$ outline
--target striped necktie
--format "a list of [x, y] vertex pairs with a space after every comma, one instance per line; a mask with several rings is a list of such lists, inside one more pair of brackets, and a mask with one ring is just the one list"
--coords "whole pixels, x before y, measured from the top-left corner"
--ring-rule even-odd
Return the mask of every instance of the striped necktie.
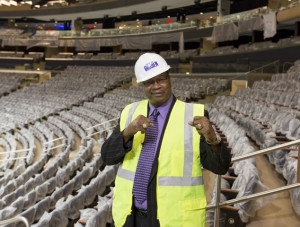
[[147, 189], [150, 175], [155, 155], [155, 149], [157, 140], [158, 130], [158, 124], [157, 117], [159, 113], [156, 108], [152, 114], [149, 118], [150, 119], [152, 124], [153, 124], [153, 127], [151, 127], [147, 128], [143, 145], [139, 159], [136, 172], [135, 175], [133, 189], [133, 194], [135, 198], [139, 203], [143, 203], [146, 200], [147, 196]]

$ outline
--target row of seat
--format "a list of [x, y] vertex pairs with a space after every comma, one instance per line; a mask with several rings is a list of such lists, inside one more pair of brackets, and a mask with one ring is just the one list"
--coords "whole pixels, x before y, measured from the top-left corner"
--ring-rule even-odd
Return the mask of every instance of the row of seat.
[[34, 74], [20, 73], [8, 73], [0, 72], [1, 85], [0, 86], [0, 96], [6, 95], [13, 91], [17, 90], [22, 83], [25, 78], [30, 77], [34, 77], [38, 76]]
[[218, 93], [228, 89], [229, 87], [229, 80], [225, 79], [211, 78], [204, 79], [196, 78], [198, 79], [190, 78], [172, 78], [172, 87], [174, 91], [181, 90], [185, 91], [186, 92], [190, 92], [190, 98], [199, 98], [199, 95], [203, 94], [206, 95], [214, 95]]
[[[178, 78], [172, 77], [171, 80], [172, 86], [172, 90], [175, 96], [179, 99], [183, 101], [195, 100], [196, 99], [203, 98], [204, 95], [213, 95], [222, 91], [228, 89], [229, 80], [223, 79], [206, 79], [182, 78]], [[119, 89], [114, 90], [114, 94], [120, 96], [125, 96], [129, 97], [128, 99], [134, 98], [143, 99], [145, 98], [144, 89], [143, 85], [139, 84], [138, 86], [131, 86], [129, 90]], [[110, 94], [105, 94], [104, 98], [109, 98]], [[125, 105], [120, 105], [123, 107]]]
[[297, 37], [292, 37], [281, 39], [276, 43], [271, 41], [267, 41], [256, 43], [240, 44], [237, 48], [233, 46], [231, 46], [217, 47], [212, 50], [208, 50], [201, 54], [201, 55], [206, 56], [211, 56], [223, 54], [224, 55], [229, 55], [233, 53], [240, 53], [256, 51], [265, 50], [276, 48], [289, 47], [287, 46], [299, 45], [300, 41], [300, 36], [295, 36]]
[[[86, 206], [90, 205], [94, 202], [96, 195], [101, 195], [105, 192], [106, 186], [109, 186], [114, 180], [116, 173], [116, 166], [108, 166], [102, 171], [98, 171], [97, 176], [90, 180], [89, 184], [85, 185], [83, 184], [75, 196], [71, 195], [72, 191], [70, 186], [69, 194], [61, 196], [57, 202], [54, 210], [44, 209], [44, 212], [37, 223], [36, 223], [31, 226], [50, 226], [54, 225], [61, 226], [68, 226], [70, 220], [74, 220], [80, 217], [80, 210]], [[67, 185], [75, 184], [74, 177]], [[99, 168], [99, 166], [95, 166], [93, 169]]]
[[[40, 174], [36, 174], [34, 178], [30, 178], [24, 186], [20, 185], [18, 189], [10, 194], [10, 196], [5, 196], [1, 201], [5, 201], [5, 207], [1, 211], [1, 220], [7, 218], [14, 216], [18, 213], [28, 219], [32, 223], [41, 219], [41, 218], [49, 209], [53, 210], [57, 206], [59, 206], [58, 200], [62, 198], [67, 198], [74, 190], [78, 190], [94, 176], [101, 167], [102, 163], [101, 158], [99, 154], [94, 156], [92, 152], [93, 142], [91, 139], [86, 146], [88, 147], [83, 146], [72, 161], [69, 161], [69, 147], [64, 152], [57, 156], [55, 160], [44, 170]], [[84, 190], [87, 198], [91, 191]], [[6, 198], [16, 198], [17, 200], [8, 201]], [[107, 180], [111, 181], [115, 177], [111, 176]], [[78, 171], [74, 178], [73, 176], [76, 171]], [[16, 196], [11, 196], [17, 193], [19, 194]], [[105, 188], [105, 184], [101, 187]]]
[[3, 146], [5, 153], [6, 151], [4, 159], [1, 163], [0, 167], [0, 171], [3, 172], [7, 169], [9, 169], [12, 167], [13, 167], [15, 160], [13, 159], [17, 157], [17, 153], [15, 152], [8, 152], [11, 151], [16, 151], [17, 149], [17, 143], [12, 134], [10, 133], [6, 133], [5, 138], [0, 138], [0, 144]]
[[[39, 99], [38, 93], [45, 99], [52, 99], [66, 102], [73, 97], [68, 110], [52, 110], [51, 114], [25, 125], [18, 119], [19, 127], [13, 127], [14, 137], [7, 133], [7, 138], [12, 138], [12, 143], [19, 141], [23, 148], [28, 148], [29, 151], [23, 154], [29, 162], [19, 162], [20, 166], [14, 170], [7, 168], [0, 181], [0, 202], [1, 208], [0, 217], [1, 221], [19, 214], [27, 218], [31, 224], [38, 226], [45, 226], [49, 217], [57, 219], [59, 227], [69, 223], [70, 218], [76, 220], [79, 216], [79, 210], [94, 201], [94, 193], [102, 196], [106, 186], [110, 186], [115, 177], [117, 167], [108, 167], [98, 173], [96, 172], [103, 167], [100, 155], [91, 156], [95, 140], [87, 136], [95, 131], [92, 126], [106, 121], [119, 114], [121, 110], [100, 104], [102, 98], [97, 98], [95, 102], [91, 101], [98, 95], [93, 93], [89, 101], [78, 102], [84, 94], [75, 82], [67, 84], [70, 77], [77, 79], [77, 83], [87, 86], [86, 77], [79, 76], [85, 72], [85, 76], [90, 77], [87, 81], [96, 89], [95, 82], [99, 86], [103, 85], [105, 81], [111, 81], [112, 77], [120, 79], [109, 83], [108, 87], [118, 86], [128, 79], [127, 72], [132, 69], [125, 69], [116, 70], [108, 68], [103, 70], [104, 75], [98, 72], [100, 68], [96, 67], [91, 70], [89, 68], [71, 67], [69, 72], [58, 75], [45, 83], [32, 85], [22, 91], [22, 97], [18, 96], [16, 92], [9, 95], [14, 100], [19, 101], [19, 108], [27, 109], [30, 104], [34, 112], [43, 111], [43, 99]], [[110, 122], [94, 128], [106, 132], [99, 135], [99, 141], [101, 145], [105, 137], [112, 133], [112, 128], [117, 122]], [[17, 114], [17, 104], [11, 105], [10, 99], [6, 99], [1, 109], [12, 113]], [[76, 149], [75, 132], [81, 139], [81, 147], [75, 158], [70, 161], [70, 152]], [[57, 143], [53, 141], [57, 136], [61, 138], [57, 144], [64, 144], [60, 151], [52, 152]], [[106, 205], [102, 211], [109, 220], [110, 211]], [[21, 118], [29, 117], [29, 113], [19, 111]], [[41, 154], [37, 155], [37, 146], [36, 141], [41, 144]], [[7, 142], [7, 151], [15, 150]], [[61, 212], [61, 208], [67, 209], [69, 213]], [[45, 108], [51, 110], [50, 103]], [[105, 218], [101, 221], [106, 223]], [[34, 164], [32, 158], [36, 159]], [[65, 86], [59, 87], [62, 83]], [[99, 220], [98, 216], [93, 217]], [[58, 220], [56, 214], [60, 217]], [[63, 90], [66, 94], [59, 90]]]
[[[225, 107], [223, 111], [224, 111], [241, 126], [246, 130], [248, 135], [262, 148], [267, 148], [283, 142], [288, 140], [286, 137], [278, 136], [278, 133], [276, 133], [270, 128], [266, 128], [261, 124], [249, 117], [240, 113], [232, 112], [235, 110], [230, 110]], [[297, 149], [297, 147], [292, 147], [287, 149], [282, 149], [269, 154], [268, 155], [269, 161], [274, 165], [277, 172], [283, 175], [288, 182], [292, 179], [295, 184], [295, 178], [297, 171], [292, 168], [290, 174], [286, 174], [290, 161], [296, 165], [291, 159], [298, 156], [294, 153]], [[291, 130], [294, 130], [294, 126], [298, 127], [296, 130], [298, 132], [293, 139], [300, 139], [299, 129], [299, 120], [287, 118], [287, 121], [283, 121], [283, 119], [277, 118], [275, 119], [279, 121], [277, 123], [286, 122], [290, 125], [292, 125]], [[293, 190], [293, 192], [290, 192], [291, 196], [292, 204], [295, 211], [299, 214], [299, 200], [293, 200], [294, 197], [299, 197], [299, 190]], [[287, 132], [286, 136], [293, 134], [293, 132]], [[286, 114], [282, 114], [281, 116], [286, 119]], [[298, 122], [297, 126], [293, 123]], [[219, 105], [218, 107], [220, 110], [221, 108]], [[284, 134], [279, 133], [280, 136]], [[272, 116], [269, 117], [272, 119]]]
[[0, 130], [2, 132], [22, 126], [48, 115], [55, 113], [64, 108], [71, 108], [72, 105], [77, 104], [83, 101], [91, 99], [96, 96], [103, 95], [106, 89], [110, 89], [121, 84], [131, 78], [131, 68], [124, 68], [116, 70], [116, 68], [100, 67], [74, 67], [70, 67], [62, 73], [47, 81], [42, 84], [34, 84], [12, 93], [8, 96], [3, 97], [0, 101], [1, 106], [0, 110], [1, 116], [0, 123], [2, 128]]
[[[69, 134], [69, 139], [61, 139], [70, 145], [74, 142], [73, 133], [77, 133], [82, 138], [87, 139], [86, 136], [94, 131], [85, 130], [93, 125], [91, 121], [95, 124], [102, 122], [109, 119], [106, 115], [119, 115], [119, 110], [115, 109], [115, 113], [109, 114], [112, 109], [100, 104], [105, 98], [98, 98], [93, 102], [85, 102], [83, 106], [73, 106], [70, 110], [61, 111], [56, 115], [48, 117], [46, 120], [40, 121], [36, 121], [34, 125], [30, 126], [28, 131], [34, 136], [43, 144], [47, 144], [47, 141], [52, 140], [54, 135], [66, 137], [65, 135]], [[48, 214], [47, 211], [50, 211], [48, 206], [54, 203], [51, 197], [47, 196], [53, 189], [58, 181], [49, 175], [51, 182], [51, 187], [49, 192], [49, 187], [48, 180], [43, 179], [34, 182], [39, 183], [39, 186], [35, 186], [39, 191], [41, 200], [37, 200], [33, 198], [35, 193], [32, 191], [22, 196], [19, 189], [17, 190], [19, 194], [18, 197], [30, 197], [32, 201], [31, 206], [27, 202], [26, 209], [24, 208], [21, 214], [33, 223], [39, 221], [33, 225], [36, 226], [47, 226], [47, 222], [48, 218], [53, 216], [59, 219], [60, 226], [68, 223], [67, 219], [59, 212], [61, 208], [58, 204], [55, 210]], [[13, 201], [13, 191], [8, 195], [3, 195], [5, 199], [4, 208], [2, 219], [14, 216], [22, 210], [22, 200]], [[67, 182], [72, 173], [72, 172], [65, 173], [62, 169], [66, 169], [62, 166], [58, 168], [57, 175], [61, 177], [66, 176], [68, 179], [61, 180], [58, 182]], [[101, 223], [112, 222], [103, 218], [104, 213], [106, 217], [111, 216], [111, 212], [106, 205], [100, 214], [101, 218]], [[59, 183], [64, 190], [70, 190], [70, 186]], [[83, 195], [77, 198], [69, 196], [70, 199], [72, 197], [75, 201], [82, 201]], [[79, 208], [73, 208], [71, 212], [75, 212], [74, 215], [78, 216]], [[89, 220], [92, 224], [94, 219], [99, 221], [99, 214]], [[8, 212], [12, 207], [21, 207], [13, 212]], [[93, 197], [90, 190], [88, 190], [89, 200]], [[106, 125], [97, 129], [105, 130], [107, 131]], [[80, 179], [75, 177], [74, 181], [81, 182]], [[111, 183], [114, 180], [114, 176], [109, 178]], [[83, 179], [90, 179], [90, 176], [84, 176]], [[105, 185], [97, 183], [99, 187]], [[52, 152], [47, 155], [54, 156]], [[54, 190], [51, 195], [56, 194]], [[108, 124], [112, 127], [112, 122]], [[34, 178], [40, 179], [36, 175]], [[9, 192], [6, 187], [5, 191]], [[11, 197], [10, 201], [6, 200]], [[85, 163], [81, 161], [80, 164]], [[55, 172], [57, 170], [52, 168]], [[83, 145], [83, 139], [81, 143]], [[69, 162], [70, 164], [75, 162]], [[30, 179], [28, 182], [32, 182]], [[8, 185], [12, 185], [9, 182]], [[42, 148], [47, 149], [47, 147]], [[77, 204], [82, 204], [81, 202]], [[59, 214], [59, 216], [54, 215]]]
[[[228, 199], [242, 197], [257, 192], [266, 190], [267, 188], [260, 180], [259, 174], [256, 166], [255, 159], [251, 158], [243, 161], [234, 163], [229, 172], [222, 177], [221, 193], [222, 192], [221, 198], [222, 202]], [[210, 117], [210, 121], [216, 125], [217, 132], [221, 134], [224, 144], [227, 144], [232, 153], [232, 157], [236, 157], [250, 153], [254, 151], [253, 147], [250, 143], [245, 130], [240, 126], [231, 118], [227, 116], [226, 111], [222, 110], [216, 105], [207, 105], [206, 108], [209, 112]], [[253, 217], [258, 209], [267, 204], [268, 200], [262, 198], [257, 200], [234, 204], [235, 210], [238, 214], [242, 222], [246, 223], [249, 221], [249, 217]], [[207, 220], [209, 225], [213, 227], [214, 211], [209, 211], [207, 214]], [[226, 206], [222, 211], [222, 215], [220, 221], [223, 227], [227, 219], [226, 212]], [[210, 204], [214, 205], [216, 200], [216, 183], [215, 183]]]
[[[264, 116], [266, 118], [256, 118], [255, 115], [246, 115], [241, 111], [239, 109], [235, 109], [233, 104], [235, 100], [233, 100], [231, 107], [224, 105], [224, 107], [219, 106], [219, 108], [222, 108], [226, 110], [228, 115], [236, 121], [240, 125], [244, 127], [248, 134], [262, 149], [270, 147], [276, 145], [277, 140], [276, 139], [277, 133], [279, 132], [283, 133], [283, 131], [274, 131], [271, 127], [276, 128], [275, 123], [282, 125], [282, 123], [286, 123], [288, 126], [294, 124], [291, 122], [298, 122], [298, 128], [300, 121], [294, 117], [293, 121], [284, 121], [278, 116], [283, 116], [285, 119], [286, 113], [282, 113], [275, 110], [269, 110], [265, 107], [258, 106], [255, 108], [255, 103], [248, 105], [249, 109], [258, 109], [263, 115], [265, 110], [268, 111]], [[275, 165], [276, 170], [281, 174], [286, 155], [286, 151], [283, 150], [272, 153], [268, 155], [271, 163]], [[296, 127], [296, 131], [292, 126], [290, 130], [285, 131], [287, 137], [291, 139], [295, 139], [299, 138], [299, 131]], [[222, 103], [223, 98], [218, 99], [218, 103]], [[259, 123], [260, 119], [264, 123], [264, 124]], [[247, 101], [240, 101], [245, 103]], [[292, 118], [287, 118], [290, 120]], [[233, 107], [232, 109], [229, 108]]]
[[[78, 119], [79, 117], [75, 116], [71, 116], [76, 118], [75, 122], [71, 123], [72, 122], [66, 122], [70, 116], [70, 113], [68, 116], [67, 112], [61, 112], [61, 117], [56, 117], [52, 116], [47, 119], [47, 121], [42, 124], [38, 120], [28, 131], [25, 127], [18, 131], [17, 133], [21, 135], [25, 134], [28, 139], [31, 149], [31, 155], [28, 157], [33, 157], [35, 148], [34, 139], [34, 135], [42, 144], [42, 149], [50, 151], [52, 146], [53, 146], [53, 142], [49, 143], [46, 141], [52, 141], [54, 137], [54, 134], [62, 138], [63, 143], [74, 146], [74, 138], [73, 133], [72, 126], [75, 127], [75, 131], [79, 126], [82, 122], [75, 123]], [[81, 107], [90, 113], [93, 112], [98, 118], [97, 124], [99, 123], [101, 118], [101, 114], [97, 114], [95, 110], [89, 111], [85, 108]], [[85, 123], [83, 128], [87, 128], [91, 126], [91, 124], [87, 124], [84, 120]], [[5, 180], [6, 183], [13, 178], [10, 173], [10, 177]], [[86, 139], [86, 134], [83, 134], [83, 138]], [[48, 152], [47, 155], [52, 155], [52, 152]], [[86, 118], [89, 119], [89, 118], [86, 114]], [[81, 129], [82, 133], [85, 130]], [[64, 137], [68, 138], [66, 141]], [[77, 106], [73, 108], [78, 108]], [[6, 150], [11, 150], [10, 148]], [[87, 133], [90, 134], [91, 132]]]
[[[237, 91], [234, 97], [217, 97], [214, 106], [232, 119], [248, 133], [246, 134], [252, 138], [260, 148], [266, 148], [291, 140], [295, 140], [300, 138], [300, 117], [299, 110], [292, 110], [293, 105], [278, 105], [278, 98], [287, 93], [288, 92], [276, 90], [277, 98], [272, 97], [274, 90], [278, 89], [278, 84], [283, 84], [284, 82], [292, 87], [291, 83], [299, 80], [299, 61], [297, 61], [294, 66], [285, 74], [274, 74], [275, 78], [272, 78], [271, 82], [260, 81], [254, 84], [255, 89], [249, 89], [237, 90]], [[296, 167], [298, 160], [294, 158], [296, 155], [297, 147], [291, 147], [291, 148], [279, 150], [275, 152], [268, 154], [269, 161], [275, 166], [276, 171], [282, 174], [288, 183], [296, 183]], [[290, 193], [293, 207], [297, 214], [299, 214], [299, 190], [292, 190]], [[294, 89], [290, 89], [290, 94], [298, 95], [296, 88]], [[263, 96], [262, 94], [268, 94], [267, 96]]]
[[79, 220], [75, 223], [74, 227], [95, 227], [93, 226], [106, 227], [108, 223], [112, 223], [112, 214], [111, 209], [112, 211], [112, 204], [113, 198], [112, 200], [113, 192], [113, 188], [111, 187], [109, 192], [105, 197], [99, 196], [98, 195], [98, 199], [97, 206], [93, 208], [88, 208], [80, 210], [80, 216]]

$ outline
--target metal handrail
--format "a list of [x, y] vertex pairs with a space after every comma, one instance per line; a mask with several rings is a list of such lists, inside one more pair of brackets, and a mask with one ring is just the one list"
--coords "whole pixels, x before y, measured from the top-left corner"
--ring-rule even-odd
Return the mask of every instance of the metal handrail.
[[[224, 206], [231, 205], [233, 204], [251, 200], [277, 193], [284, 191], [293, 189], [298, 188], [300, 188], [300, 167], [299, 162], [298, 160], [297, 177], [297, 183], [284, 186], [269, 190], [257, 193], [250, 195], [237, 198], [229, 200], [222, 202], [220, 202], [220, 195], [221, 175], [217, 175], [217, 191], [216, 204], [214, 205], [209, 205], [205, 208], [208, 210], [211, 209], [215, 209], [214, 222], [214, 227], [219, 227], [220, 208]], [[300, 150], [300, 139], [292, 141], [286, 143], [260, 150], [236, 157], [231, 160], [232, 163], [244, 160], [261, 155], [270, 153], [275, 151], [280, 150], [283, 148], [290, 147], [294, 145], [299, 145], [298, 148], [298, 156], [299, 158]]]
[[[23, 156], [21, 157], [12, 158], [4, 159], [0, 160], [0, 162], [4, 161], [17, 160], [22, 159], [26, 159], [27, 157], [28, 156]], [[50, 151], [57, 148], [65, 146], [64, 142], [63, 144], [62, 144], [52, 147], [49, 149], [44, 150], [44, 152]], [[14, 151], [16, 152], [20, 152], [29, 150], [31, 149], [22, 149], [24, 150]], [[46, 144], [45, 142], [44, 144]], [[1, 155], [1, 151], [0, 153]], [[3, 151], [2, 153], [4, 153]]]
[[61, 137], [48, 141], [44, 142], [43, 145], [45, 145], [52, 142], [59, 140], [65, 139], [65, 137]]
[[[233, 204], [247, 201], [256, 199], [262, 197], [274, 194], [285, 191], [293, 189], [298, 188], [300, 187], [300, 183], [295, 183], [293, 184], [292, 184], [272, 189], [266, 191], [260, 192], [246, 196], [241, 197], [225, 201], [218, 204], [218, 207], [223, 207], [224, 206], [233, 205]], [[212, 209], [217, 207], [216, 205], [209, 205], [205, 208], [208, 210]]]
[[0, 221], [0, 226], [8, 224], [20, 222], [24, 222], [24, 223], [26, 227], [30, 227], [30, 225], [28, 221], [25, 217], [22, 216], [18, 216], [10, 219]]
[[114, 126], [107, 128], [104, 129], [100, 131], [98, 131], [94, 133], [90, 134], [85, 137], [86, 139], [90, 138], [95, 135], [99, 134], [106, 131], [110, 129], [114, 129], [116, 126], [115, 124]]
[[65, 146], [66, 144], [63, 143], [63, 144], [58, 145], [50, 148], [50, 149], [43, 150], [43, 152], [51, 151], [51, 150], [61, 147]]
[[109, 122], [119, 119], [119, 117], [118, 117], [111, 119], [107, 121], [100, 123], [86, 129], [85, 131], [89, 130], [90, 129], [94, 128], [98, 126], [100, 126]]
[[233, 163], [236, 162], [240, 161], [260, 155], [265, 154], [267, 154], [284, 148], [291, 147], [291, 146], [300, 144], [300, 139], [292, 141], [282, 144], [281, 144], [271, 147], [261, 150], [256, 151], [243, 155], [237, 156], [239, 157], [232, 158], [231, 162]]
[[18, 150], [8, 151], [0, 152], [0, 154], [14, 153], [18, 153], [26, 151], [29, 151], [31, 149], [29, 148], [25, 149], [22, 149]]
[[[263, 73], [263, 69], [268, 66], [279, 63], [280, 61], [281, 60], [277, 60], [272, 62], [257, 68], [249, 71], [245, 74], [249, 74], [257, 71], [261, 69]], [[277, 69], [278, 71], [278, 68]]]
[[284, 62], [282, 69], [282, 72], [286, 72], [285, 67], [287, 66], [285, 65], [289, 65], [293, 66], [295, 64], [292, 62]]

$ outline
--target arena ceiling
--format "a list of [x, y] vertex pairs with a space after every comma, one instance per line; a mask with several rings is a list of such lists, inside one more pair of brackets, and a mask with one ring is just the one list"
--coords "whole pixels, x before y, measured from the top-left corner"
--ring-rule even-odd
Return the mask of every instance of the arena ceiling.
[[84, 4], [75, 4], [68, 7], [59, 7], [43, 9], [43, 8], [24, 11], [22, 13], [9, 11], [10, 12], [1, 12], [1, 18], [24, 18], [22, 17], [32, 18], [45, 21], [52, 20], [60, 21], [65, 20], [73, 20], [80, 17], [84, 20], [86, 19], [101, 18], [109, 16], [110, 17], [116, 17], [129, 16], [136, 12], [136, 14], [145, 14], [153, 12], [161, 12], [167, 9], [167, 11], [188, 7], [196, 7], [196, 3], [201, 5], [206, 3], [213, 2], [216, 4], [217, 0], [202, 0], [198, 1], [192, 0], [105, 0], [103, 1], [98, 1], [98, 3]]

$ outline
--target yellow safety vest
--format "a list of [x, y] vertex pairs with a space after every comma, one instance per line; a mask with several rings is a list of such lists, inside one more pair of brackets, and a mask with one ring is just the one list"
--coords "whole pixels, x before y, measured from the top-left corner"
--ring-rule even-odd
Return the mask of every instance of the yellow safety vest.
[[[176, 100], [170, 115], [165, 131], [161, 145], [158, 160], [157, 185], [157, 216], [161, 227], [206, 227], [205, 220], [206, 197], [203, 183], [202, 172], [200, 164], [200, 136], [194, 127], [188, 125], [188, 121], [192, 121], [194, 116], [204, 116], [204, 105], [186, 103]], [[120, 227], [124, 225], [127, 217], [132, 211], [132, 192], [135, 173], [144, 138], [144, 135], [139, 132], [134, 135], [132, 149], [125, 156], [123, 162], [119, 168], [115, 183], [114, 196], [112, 211], [115, 226]], [[147, 116], [148, 100], [144, 100], [129, 105], [125, 107], [121, 114], [120, 123], [120, 130], [123, 131], [137, 116], [142, 115]]]

